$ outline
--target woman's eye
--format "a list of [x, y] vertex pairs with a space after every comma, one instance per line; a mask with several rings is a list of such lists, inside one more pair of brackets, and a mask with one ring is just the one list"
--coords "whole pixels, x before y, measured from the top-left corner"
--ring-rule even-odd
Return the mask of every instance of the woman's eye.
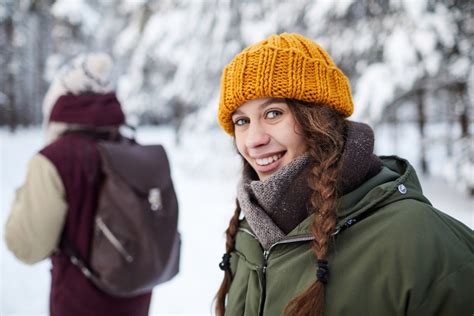
[[275, 110], [271, 110], [266, 113], [266, 118], [271, 119], [275, 118], [283, 114], [281, 113], [283, 112]]
[[238, 126], [242, 126], [248, 123], [249, 121], [250, 120], [243, 118], [239, 118], [241, 119], [238, 119], [234, 121], [234, 125]]

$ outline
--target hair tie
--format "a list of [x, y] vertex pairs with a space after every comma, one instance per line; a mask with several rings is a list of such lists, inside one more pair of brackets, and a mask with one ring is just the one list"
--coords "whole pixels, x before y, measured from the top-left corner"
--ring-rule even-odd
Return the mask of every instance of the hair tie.
[[228, 270], [230, 267], [230, 261], [231, 255], [228, 253], [224, 253], [222, 260], [219, 264], [219, 268], [224, 271]]
[[329, 272], [329, 265], [327, 260], [317, 260], [318, 267], [317, 272], [317, 280], [323, 283], [323, 284], [327, 284], [327, 279]]

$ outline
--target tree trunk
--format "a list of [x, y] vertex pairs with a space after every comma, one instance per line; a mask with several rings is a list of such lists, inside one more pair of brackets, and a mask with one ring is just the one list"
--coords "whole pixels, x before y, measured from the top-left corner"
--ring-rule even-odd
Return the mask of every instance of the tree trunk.
[[18, 124], [17, 119], [15, 92], [14, 59], [13, 61], [14, 53], [13, 55], [14, 43], [14, 23], [13, 19], [12, 14], [8, 14], [5, 21], [4, 28], [5, 33], [7, 41], [7, 48], [4, 54], [6, 69], [5, 93], [6, 97], [6, 120], [9, 127], [11, 131], [15, 130]]
[[418, 114], [418, 121], [417, 119], [419, 133], [420, 137], [420, 146], [421, 144], [420, 153], [420, 163], [421, 169], [424, 174], [428, 174], [429, 172], [428, 165], [426, 157], [426, 150], [425, 127], [426, 122], [425, 105], [425, 97], [424, 99], [425, 91], [422, 87], [416, 93], [416, 99]]
[[471, 135], [470, 136], [469, 125], [469, 111], [470, 105], [468, 100], [466, 103], [466, 98], [464, 97], [468, 95], [467, 88], [467, 86], [465, 82], [460, 82], [456, 87], [456, 94], [460, 101], [460, 103], [462, 108], [460, 112], [459, 121], [461, 129], [461, 138], [464, 138], [469, 139]]

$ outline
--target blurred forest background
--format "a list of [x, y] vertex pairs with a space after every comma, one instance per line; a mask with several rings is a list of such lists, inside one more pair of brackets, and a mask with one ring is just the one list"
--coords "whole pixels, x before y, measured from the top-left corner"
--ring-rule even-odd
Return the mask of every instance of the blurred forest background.
[[397, 153], [397, 145], [417, 154], [414, 163], [425, 173], [443, 176], [474, 196], [474, 167], [473, 120], [474, 78], [473, 51], [474, 29], [474, 1], [468, 0], [160, 0], [0, 0], [0, 125], [14, 131], [20, 126], [38, 125], [42, 122], [41, 107], [42, 99], [56, 70], [74, 55], [87, 51], [106, 51], [116, 59], [117, 91], [132, 124], [169, 124], [175, 129], [177, 143], [180, 136], [198, 129], [217, 129], [216, 116], [220, 71], [240, 49], [273, 33], [299, 32], [321, 44], [351, 81], [356, 111], [352, 119], [369, 123], [385, 135], [383, 147]]

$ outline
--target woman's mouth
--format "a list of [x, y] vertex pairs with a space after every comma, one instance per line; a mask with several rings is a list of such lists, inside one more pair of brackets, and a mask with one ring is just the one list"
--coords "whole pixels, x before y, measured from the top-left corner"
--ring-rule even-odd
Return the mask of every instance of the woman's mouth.
[[255, 160], [257, 165], [262, 166], [267, 166], [279, 160], [283, 155], [283, 153], [280, 153], [267, 157]]
[[254, 162], [254, 168], [257, 173], [258, 174], [260, 179], [263, 180], [269, 175], [273, 173], [279, 169], [281, 167], [283, 159], [282, 158], [285, 154], [287, 152], [279, 152], [281, 153], [277, 153], [261, 158], [255, 159]]

